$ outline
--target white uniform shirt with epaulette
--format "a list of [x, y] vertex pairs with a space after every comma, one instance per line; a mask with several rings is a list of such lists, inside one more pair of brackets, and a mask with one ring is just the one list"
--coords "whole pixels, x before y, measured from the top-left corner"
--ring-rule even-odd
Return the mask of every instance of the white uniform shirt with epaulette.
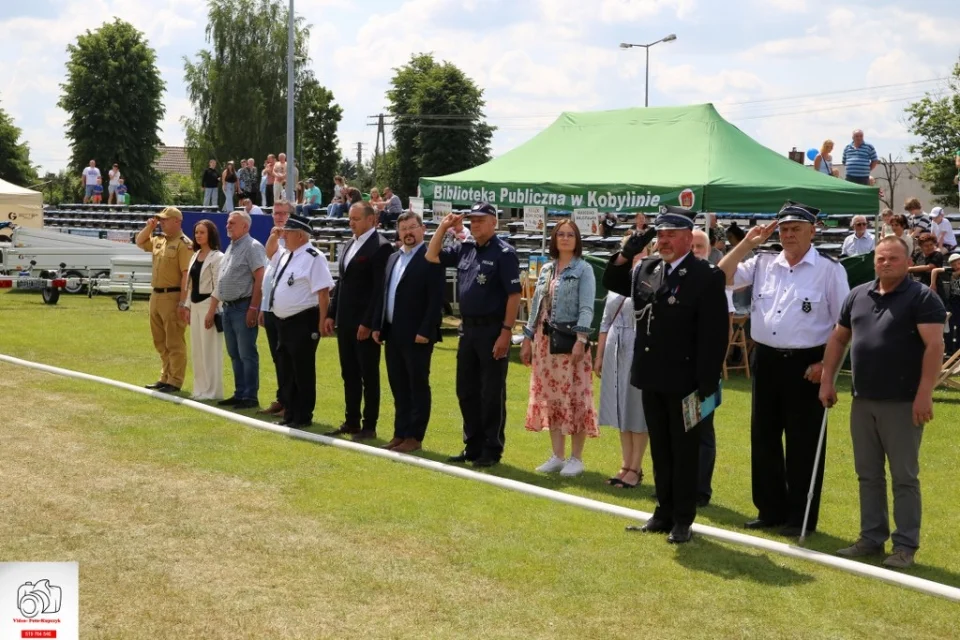
[[849, 291], [849, 287], [845, 269], [835, 260], [825, 256], [812, 247], [793, 268], [788, 263], [784, 253], [762, 252], [738, 265], [734, 280], [734, 288], [753, 285], [750, 337], [757, 342], [773, 348], [788, 349], [812, 348], [826, 343], [840, 314], [841, 307]]
[[307, 243], [291, 253], [284, 249], [273, 278], [273, 297], [272, 312], [279, 318], [287, 318], [319, 304], [317, 293], [323, 289], [332, 289], [334, 284], [325, 255]]

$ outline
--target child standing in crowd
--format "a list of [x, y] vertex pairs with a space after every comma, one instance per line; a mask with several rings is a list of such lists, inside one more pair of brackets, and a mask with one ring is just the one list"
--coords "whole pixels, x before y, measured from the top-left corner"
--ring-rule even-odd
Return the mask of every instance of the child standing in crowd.
[[127, 204], [127, 197], [128, 189], [125, 183], [125, 179], [121, 177], [117, 186], [116, 191], [116, 198], [117, 204]]
[[92, 200], [93, 204], [101, 204], [103, 191], [102, 178], [97, 177], [96, 185], [94, 187], [93, 192], [93, 198]]

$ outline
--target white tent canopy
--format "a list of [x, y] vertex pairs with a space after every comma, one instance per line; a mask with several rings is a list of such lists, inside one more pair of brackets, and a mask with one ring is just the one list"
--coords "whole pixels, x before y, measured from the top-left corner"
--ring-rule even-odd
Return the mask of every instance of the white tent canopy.
[[43, 198], [42, 193], [12, 184], [0, 179], [0, 222], [9, 221], [22, 226], [38, 228], [43, 227]]

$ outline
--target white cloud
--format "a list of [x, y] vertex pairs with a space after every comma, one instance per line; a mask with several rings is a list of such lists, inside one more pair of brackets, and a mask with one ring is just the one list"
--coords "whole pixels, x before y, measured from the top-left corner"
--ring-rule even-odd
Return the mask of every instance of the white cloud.
[[802, 14], [807, 12], [809, 8], [806, 0], [754, 0], [753, 5], [759, 9], [772, 11], [778, 13]]

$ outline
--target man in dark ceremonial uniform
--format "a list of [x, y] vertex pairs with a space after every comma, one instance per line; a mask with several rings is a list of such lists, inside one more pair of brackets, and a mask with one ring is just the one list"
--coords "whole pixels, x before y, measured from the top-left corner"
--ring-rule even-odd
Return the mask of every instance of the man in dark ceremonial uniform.
[[[728, 316], [724, 274], [709, 262], [696, 258], [691, 251], [694, 212], [677, 207], [662, 207], [653, 230], [634, 234], [608, 264], [603, 281], [606, 288], [622, 295], [632, 296], [636, 315], [636, 338], [631, 384], [643, 391], [643, 406], [648, 428], [658, 504], [652, 518], [641, 528], [645, 532], [669, 532], [668, 542], [683, 543], [691, 539], [690, 527], [696, 514], [700, 438], [703, 421], [686, 431], [682, 410], [683, 399], [695, 391], [703, 400], [717, 391], [728, 340]], [[632, 260], [656, 233], [659, 256], [644, 259], [632, 270]]]

